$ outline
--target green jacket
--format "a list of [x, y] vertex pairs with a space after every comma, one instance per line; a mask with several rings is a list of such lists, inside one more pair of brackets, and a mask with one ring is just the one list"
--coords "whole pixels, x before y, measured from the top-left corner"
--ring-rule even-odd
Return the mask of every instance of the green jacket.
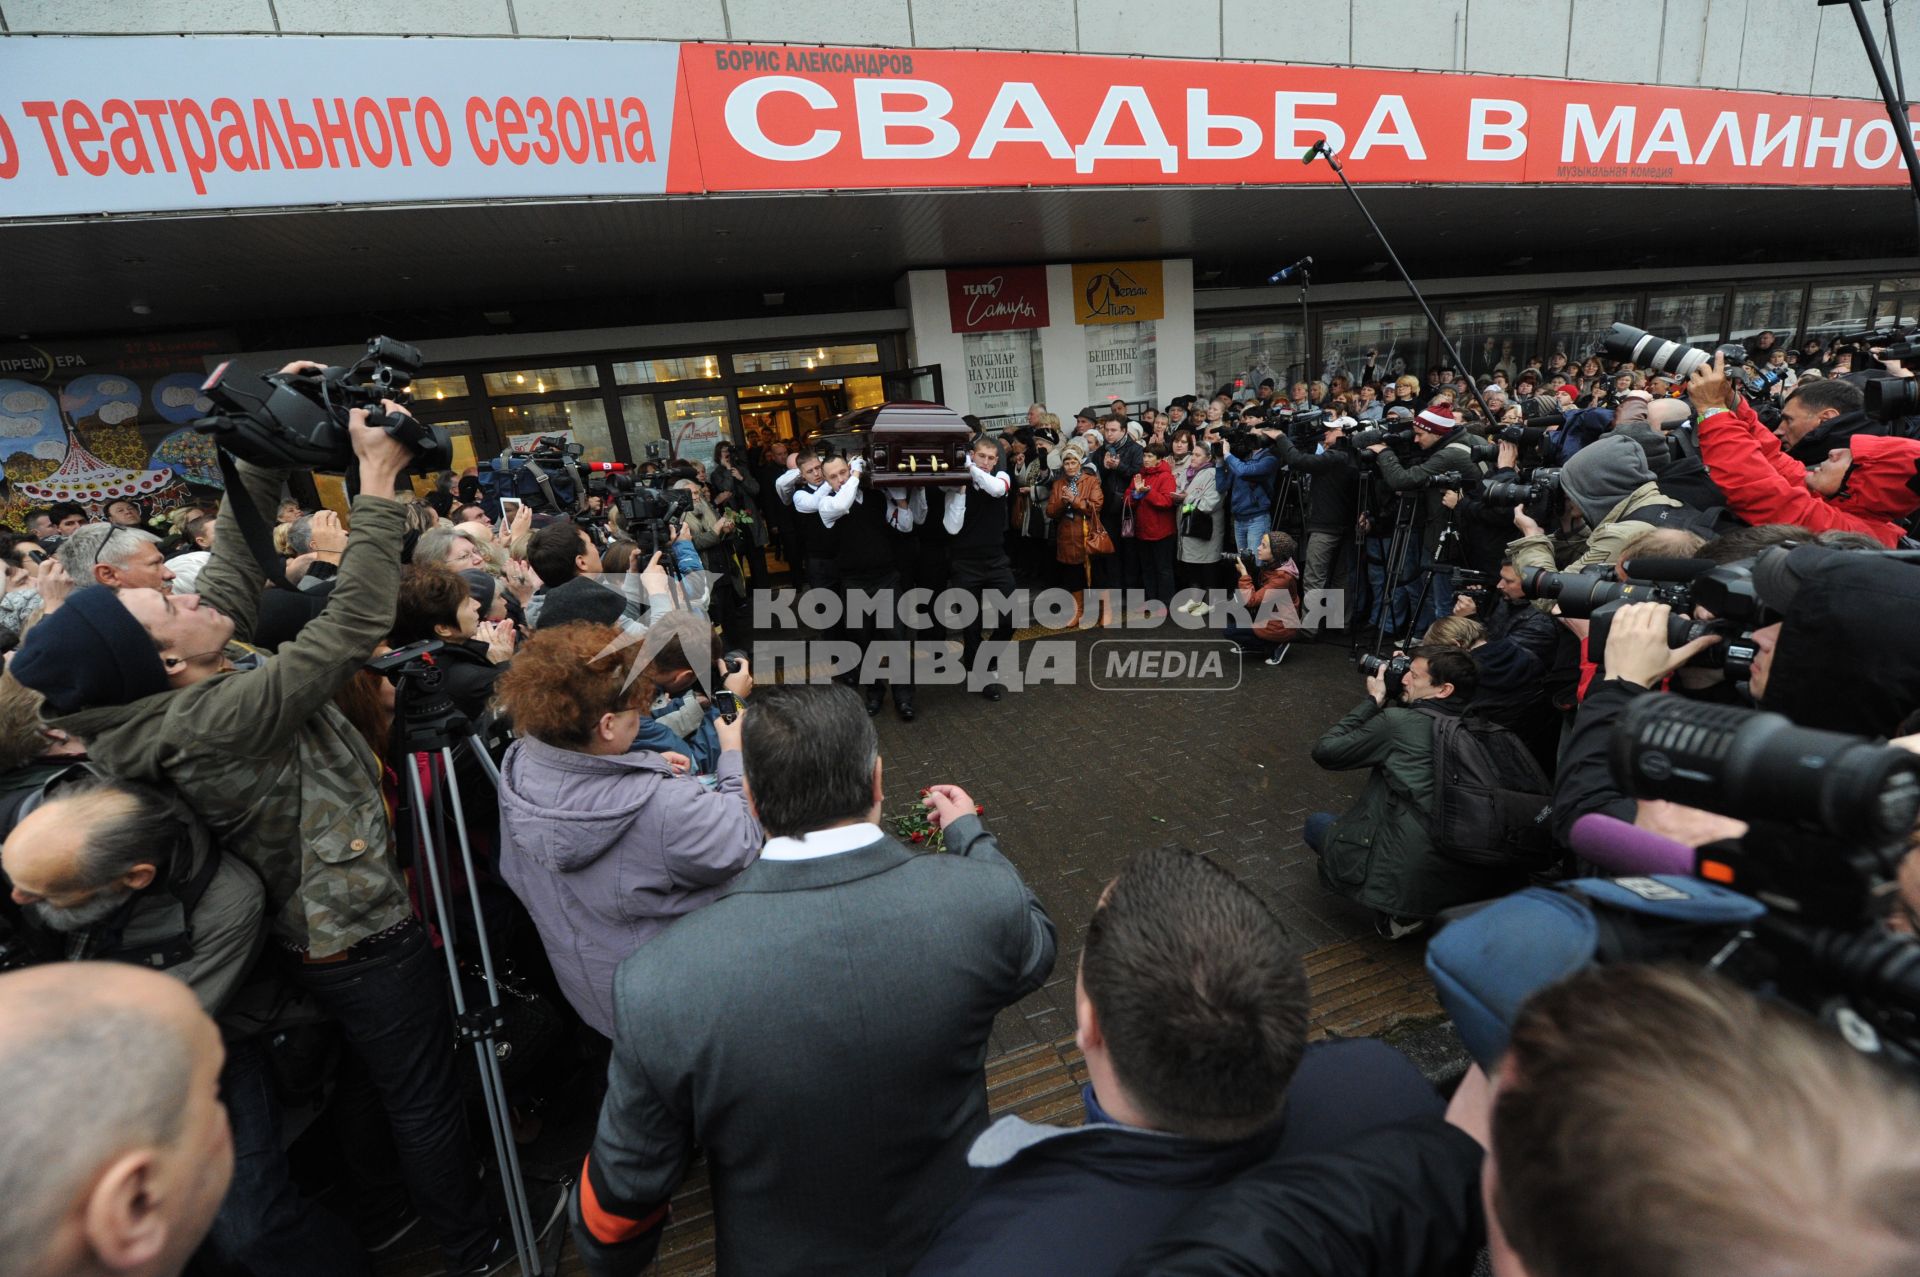
[[[1511, 875], [1494, 875], [1444, 858], [1435, 848], [1428, 829], [1435, 779], [1432, 718], [1424, 710], [1395, 706], [1380, 708], [1369, 698], [1333, 726], [1312, 749], [1314, 762], [1326, 770], [1373, 769], [1358, 802], [1333, 825], [1321, 854], [1321, 878], [1330, 889], [1368, 907], [1402, 917], [1429, 917], [1446, 908], [1503, 893], [1512, 887]], [[1449, 706], [1450, 699], [1423, 703], [1433, 710]]]
[[[407, 920], [412, 910], [395, 855], [379, 766], [367, 745], [332, 700], [386, 638], [395, 618], [405, 511], [398, 501], [362, 496], [352, 503], [352, 530], [327, 607], [293, 639], [253, 669], [225, 671], [188, 688], [158, 693], [129, 704], [91, 708], [50, 721], [87, 741], [90, 759], [114, 777], [172, 785], [212, 829], [227, 852], [252, 867], [264, 884], [273, 933], [282, 944], [324, 958]], [[215, 551], [198, 579], [200, 596], [236, 624], [230, 658], [247, 658], [264, 583], [232, 514], [231, 492], [219, 513]], [[243, 481], [268, 526], [274, 520], [283, 474], [241, 466]]]
[[[1683, 502], [1664, 496], [1652, 481], [1642, 485], [1613, 507], [1590, 531], [1584, 552], [1559, 571], [1576, 572], [1587, 565], [1617, 562], [1628, 545], [1655, 526], [1643, 521], [1626, 521], [1632, 513], [1648, 507], [1681, 507]], [[1506, 549], [1517, 567], [1556, 570], [1552, 536], [1543, 533], [1535, 536], [1522, 536], [1508, 543]], [[1543, 611], [1551, 611], [1553, 599], [1534, 600], [1534, 606]]]

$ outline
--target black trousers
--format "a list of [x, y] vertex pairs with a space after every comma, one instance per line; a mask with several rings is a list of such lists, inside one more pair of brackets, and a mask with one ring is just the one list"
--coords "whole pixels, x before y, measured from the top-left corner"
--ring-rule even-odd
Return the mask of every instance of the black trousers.
[[[983, 640], [986, 591], [999, 591], [1011, 595], [1017, 587], [1010, 565], [1004, 554], [966, 558], [955, 555], [950, 562], [949, 588], [965, 590], [982, 602], [979, 612], [963, 631], [963, 660], [970, 674], [976, 670], [975, 660]], [[1014, 630], [1012, 616], [1002, 613], [989, 636], [992, 646], [987, 653], [987, 666], [1001, 659], [1010, 643]]]
[[[860, 685], [865, 689], [886, 685], [886, 679], [869, 678], [867, 654], [876, 642], [889, 642], [901, 645], [899, 650], [905, 650], [912, 633], [902, 625], [898, 609], [902, 588], [900, 573], [892, 568], [880, 571], [847, 573], [841, 577], [842, 591], [848, 607], [846, 625], [847, 638], [861, 647]], [[856, 621], [853, 612], [855, 594], [879, 594], [884, 592], [892, 596], [881, 610], [884, 619], [876, 620], [869, 607]], [[895, 704], [911, 704], [914, 695], [910, 662], [905, 671], [906, 677], [892, 682], [891, 689]]]
[[476, 1175], [478, 1163], [470, 1146], [456, 1069], [473, 1066], [471, 1051], [455, 1052], [445, 968], [423, 925], [416, 920], [364, 956], [326, 965], [287, 961], [283, 971], [292, 984], [308, 992], [339, 1024], [350, 1048], [350, 1062], [333, 1101], [344, 1131], [366, 1132], [372, 1139], [349, 1139], [348, 1160], [359, 1184], [371, 1185], [396, 1168], [423, 1221], [437, 1235], [446, 1258], [456, 1266], [474, 1261], [493, 1244], [492, 1226]]

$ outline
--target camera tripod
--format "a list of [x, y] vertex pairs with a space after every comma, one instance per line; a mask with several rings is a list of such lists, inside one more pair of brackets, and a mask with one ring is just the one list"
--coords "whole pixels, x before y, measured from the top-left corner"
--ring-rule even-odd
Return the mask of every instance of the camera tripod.
[[1431, 596], [1435, 577], [1449, 572], [1459, 552], [1460, 536], [1453, 511], [1448, 511], [1437, 542], [1432, 564], [1409, 571], [1409, 557], [1418, 555], [1417, 539], [1424, 530], [1424, 521], [1415, 516], [1415, 500], [1422, 494], [1416, 491], [1398, 494], [1394, 528], [1390, 538], [1384, 574], [1381, 623], [1377, 628], [1372, 651], [1377, 656], [1390, 642], [1389, 631], [1394, 628], [1398, 610], [1395, 597], [1402, 583], [1417, 574], [1422, 582], [1406, 621], [1407, 635], [1398, 641], [1399, 646], [1409, 646], [1420, 637], [1415, 630]]
[[[499, 773], [472, 725], [439, 688], [440, 672], [427, 657], [428, 645], [421, 643], [372, 664], [396, 685], [395, 735], [398, 754], [403, 754], [418, 839], [417, 856], [427, 873], [434, 924], [440, 932], [453, 1003], [455, 1042], [473, 1049], [520, 1272], [530, 1277], [553, 1271], [561, 1232], [554, 1229], [553, 1254], [542, 1255], [515, 1143], [498, 1048], [506, 1024], [455, 765], [455, 745], [465, 744], [497, 790]], [[473, 940], [480, 959], [487, 1004], [469, 1006], [455, 950], [460, 922], [449, 905], [455, 851], [467, 888]], [[421, 773], [434, 768], [440, 780], [429, 796]], [[451, 809], [456, 841], [448, 844], [446, 815]]]

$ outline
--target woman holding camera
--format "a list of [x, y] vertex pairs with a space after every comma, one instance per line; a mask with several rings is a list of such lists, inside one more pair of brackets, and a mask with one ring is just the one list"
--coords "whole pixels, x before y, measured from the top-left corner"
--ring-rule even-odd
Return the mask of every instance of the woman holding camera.
[[[1100, 523], [1104, 495], [1099, 478], [1084, 466], [1084, 452], [1077, 443], [1067, 446], [1062, 455], [1062, 476], [1054, 481], [1046, 508], [1047, 516], [1054, 521], [1055, 558], [1060, 567], [1062, 584], [1073, 592], [1076, 605], [1074, 624], [1079, 624], [1083, 591], [1091, 585], [1094, 556], [1088, 542], [1103, 533]], [[1102, 625], [1111, 620], [1111, 600], [1103, 604]]]
[[521, 734], [500, 765], [501, 875], [526, 906], [536, 925], [562, 989], [583, 1020], [605, 1035], [613, 1035], [613, 979], [619, 962], [677, 918], [711, 902], [757, 856], [764, 837], [742, 794], [741, 713], [714, 723], [721, 749], [711, 788], [687, 774], [689, 761], [679, 754], [628, 751], [655, 696], [654, 684], [633, 668], [641, 648], [617, 643], [622, 632], [612, 626], [579, 622], [537, 631], [497, 685], [497, 696]]
[[[1279, 666], [1289, 645], [1298, 635], [1298, 568], [1294, 558], [1296, 547], [1293, 537], [1283, 532], [1269, 532], [1263, 535], [1252, 553], [1237, 555], [1232, 562], [1237, 574], [1236, 592], [1256, 623], [1250, 628], [1229, 625], [1225, 634], [1247, 652], [1264, 657], [1268, 666]], [[1255, 560], [1252, 571], [1247, 558]]]

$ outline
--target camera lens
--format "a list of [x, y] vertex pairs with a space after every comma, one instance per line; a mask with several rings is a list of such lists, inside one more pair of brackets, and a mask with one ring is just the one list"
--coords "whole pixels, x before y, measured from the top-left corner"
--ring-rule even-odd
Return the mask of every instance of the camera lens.
[[1750, 820], [1780, 821], [1840, 837], [1876, 842], [1906, 837], [1920, 812], [1920, 755], [1851, 735], [1797, 727], [1783, 715], [1693, 701], [1665, 694], [1636, 698], [1617, 725], [1609, 750], [1614, 780], [1635, 797], [1664, 799]]
[[1884, 421], [1920, 413], [1920, 383], [1908, 378], [1887, 377], [1868, 380], [1863, 388], [1865, 412], [1877, 419]]

